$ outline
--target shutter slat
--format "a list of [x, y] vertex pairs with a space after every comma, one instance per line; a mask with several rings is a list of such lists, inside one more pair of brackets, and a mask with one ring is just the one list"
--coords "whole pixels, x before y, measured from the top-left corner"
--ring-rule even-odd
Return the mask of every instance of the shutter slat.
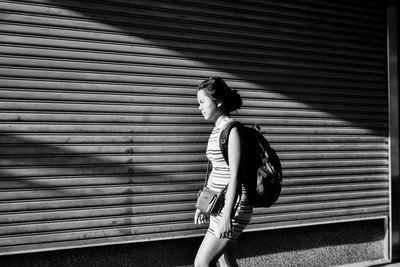
[[[97, 41], [108, 42], [148, 44], [148, 42], [141, 38], [132, 37], [128, 38], [122, 34], [114, 33], [115, 34], [107, 33], [99, 34], [95, 32], [53, 28], [48, 28], [45, 30], [37, 27], [33, 27], [28, 24], [23, 26], [10, 24], [8, 27], [2, 27], [0, 23], [0, 32], [16, 34], [33, 34], [37, 36], [52, 36], [53, 38], [80, 39], [90, 41], [96, 40]], [[226, 41], [228, 44], [237, 47], [232, 47], [233, 52], [238, 52], [243, 53], [243, 47], [247, 47], [253, 49], [251, 53], [263, 55], [266, 53], [262, 50], [272, 47], [276, 49], [281, 45], [281, 49], [295, 50], [295, 40], [284, 40], [284, 42], [279, 42], [273, 39], [260, 41], [250, 40], [254, 42], [246, 41], [242, 46], [238, 46], [237, 40], [233, 37]], [[193, 38], [179, 40], [181, 36], [173, 35], [160, 36], [168, 40], [170, 46], [174, 46], [177, 48], [190, 49], [193, 51], [199, 42], [204, 42], [204, 39], [199, 36], [193, 36]], [[316, 44], [310, 40], [305, 42], [301, 48], [304, 51], [318, 53], [325, 53], [329, 51], [330, 47], [312, 45]], [[206, 42], [203, 48], [207, 50], [224, 51], [223, 46], [219, 44], [218, 36], [215, 36], [213, 40]], [[353, 49], [345, 49], [345, 47], [340, 47], [333, 52], [342, 56], [356, 56], [357, 50], [357, 46], [351, 45]], [[379, 59], [379, 57], [371, 47], [369, 50], [370, 54], [366, 52], [358, 57], [365, 59]], [[149, 32], [140, 32], [139, 34], [150, 38], [153, 36], [145, 36]], [[83, 44], [83, 48], [88, 48], [88, 44], [87, 42]], [[181, 42], [186, 42], [184, 47]], [[152, 30], [154, 36], [156, 33]]]
[[[54, 60], [61, 59], [73, 59], [77, 62], [83, 62], [82, 67], [89, 64], [99, 62], [118, 63], [123, 67], [122, 63], [129, 64], [157, 65], [169, 67], [174, 66], [179, 67], [196, 68], [200, 67], [193, 61], [189, 60], [185, 60], [175, 57], [160, 56], [156, 58], [149, 57], [147, 56], [111, 53], [107, 54], [103, 53], [101, 62], [98, 57], [99, 52], [93, 51], [62, 51], [54, 49], [39, 49], [33, 46], [28, 49], [24, 46], [22, 47], [1, 47], [1, 53], [10, 61], [14, 60], [18, 57], [31, 57], [32, 59], [43, 58]], [[351, 73], [369, 75], [364, 77], [370, 78], [370, 76], [375, 77], [376, 80], [383, 71], [379, 68], [366, 68], [362, 65], [355, 67], [351, 65], [347, 66], [342, 66], [331, 64], [324, 62], [318, 62], [318, 60], [298, 62], [296, 64], [286, 65], [284, 60], [270, 58], [267, 64], [262, 64], [262, 62], [255, 64], [249, 59], [244, 58], [240, 61], [224, 58], [224, 62], [220, 61], [219, 65], [225, 69], [235, 69], [232, 63], [240, 63], [245, 66], [247, 71], [261, 72], [266, 67], [270, 66], [270, 71], [274, 70], [271, 66], [280, 67], [297, 67], [310, 70], [314, 69], [335, 71], [342, 74]], [[74, 68], [79, 67], [79, 64], [71, 64]], [[2, 64], [7, 64], [6, 59], [2, 59]], [[28, 64], [21, 60], [21, 64]], [[8, 65], [14, 65], [11, 61]], [[64, 68], [67, 66], [59, 64]], [[17, 57], [9, 58], [16, 55]], [[66, 63], [65, 60], [61, 63]]]
[[[65, 103], [37, 102], [37, 103], [25, 101], [1, 101], [0, 110], [2, 109], [10, 111], [20, 110], [29, 111], [40, 111], [39, 113], [47, 111], [69, 113], [74, 112], [79, 114], [91, 112], [111, 113], [111, 115], [120, 115], [125, 112], [132, 114], [140, 114], [144, 115], [157, 114], [161, 113], [170, 115], [179, 114], [182, 116], [187, 115], [197, 115], [199, 118], [197, 109], [182, 105], [169, 106], [151, 105], [140, 105], [134, 104], [130, 105], [94, 104], [86, 105], [84, 106], [78, 103]], [[282, 120], [290, 117], [297, 118], [334, 118], [334, 115], [318, 111], [311, 111], [308, 109], [285, 109], [270, 107], [270, 117], [282, 117]], [[375, 120], [384, 123], [381, 119], [382, 115], [377, 112], [371, 115], [362, 112], [361, 109], [358, 113], [355, 106], [351, 112], [343, 113], [343, 117], [346, 119], [356, 119], [359, 121], [370, 121]], [[255, 118], [263, 114], [264, 109], [258, 109], [253, 107], [244, 109], [238, 112], [241, 116], [251, 120], [247, 123], [252, 123], [265, 120], [267, 118], [261, 117]], [[344, 110], [349, 109], [348, 106], [341, 106]], [[16, 116], [23, 116], [23, 112], [22, 114]], [[334, 107], [330, 110], [334, 111]]]
[[[117, 81], [120, 83], [148, 83], [157, 80], [159, 84], [166, 83], [176, 85], [181, 85], [185, 83], [185, 79], [190, 79], [191, 76], [202, 77], [211, 72], [206, 70], [202, 72], [197, 70], [181, 71], [187, 75], [185, 76], [180, 76], [181, 70], [166, 70], [155, 73], [149, 71], [145, 72], [131, 73], [118, 72], [114, 73], [84, 71], [72, 71], [55, 69], [43, 70], [39, 68], [37, 69], [22, 69], [14, 67], [0, 67], [0, 74], [9, 77], [18, 77], [20, 78], [33, 76], [42, 79], [49, 79], [49, 73], [52, 74], [51, 78], [61, 80], [70, 80], [74, 81], [79, 80], [87, 81], [108, 82]], [[327, 78], [326, 82], [329, 82], [331, 86], [362, 88], [374, 88], [379, 82], [363, 81], [365, 80], [347, 81], [343, 80], [338, 77], [338, 80]], [[297, 76], [293, 75], [286, 78], [288, 83], [295, 84], [305, 85], [313, 83], [311, 77], [303, 77], [300, 75]], [[266, 80], [272, 83], [281, 82], [282, 78], [272, 73], [269, 75], [250, 75], [255, 81], [260, 80]]]
[[[205, 147], [208, 139], [207, 134], [193, 136], [187, 135], [175, 135], [171, 136], [161, 135], [137, 135], [133, 136], [120, 133], [109, 134], [107, 135], [102, 134], [88, 135], [75, 133], [51, 135], [52, 134], [43, 134], [39, 136], [34, 134], [25, 134], [19, 133], [12, 136], [3, 135], [0, 139], [0, 144], [5, 147], [8, 144], [22, 144], [14, 149], [18, 150], [26, 144], [32, 145], [33, 144], [46, 144], [50, 145], [65, 144], [72, 145], [80, 144], [84, 146], [88, 144], [108, 144], [113, 147], [121, 144], [130, 144], [134, 143], [136, 149], [140, 149], [144, 143], [148, 145], [149, 149], [154, 148], [154, 144], [163, 143], [184, 143], [193, 142], [190, 144], [195, 145], [199, 144]], [[377, 136], [316, 136], [302, 135], [290, 136], [272, 135], [268, 134], [268, 140], [273, 144], [279, 144], [282, 150], [285, 144], [292, 146], [307, 143], [312, 143], [316, 145], [323, 143], [328, 146], [334, 144], [360, 145], [364, 143], [371, 143], [371, 145], [377, 145], [378, 149], [386, 150], [386, 138]], [[3, 148], [0, 152], [3, 153], [7, 148]]]
[[[138, 175], [133, 178], [128, 176], [118, 175], [120, 176], [112, 175], [103, 176], [97, 175], [88, 176], [62, 177], [44, 177], [40, 179], [36, 178], [24, 178], [4, 179], [4, 183], [1, 185], [0, 189], [25, 189], [30, 187], [34, 187], [36, 182], [37, 187], [45, 186], [49, 187], [56, 186], [66, 187], [64, 186], [91, 185], [125, 185], [134, 184], [153, 183], [172, 182], [176, 183], [192, 181], [196, 182], [201, 181], [204, 177], [204, 173], [184, 173], [179, 175], [172, 173], [162, 173], [162, 175]], [[314, 184], [325, 184], [348, 183], [370, 182], [377, 181], [387, 181], [385, 174], [363, 174], [362, 176], [352, 175], [354, 176], [338, 175], [334, 177], [314, 176], [297, 178], [293, 176], [285, 182], [285, 186], [307, 185]]]
[[[106, 95], [102, 94], [81, 94], [77, 92], [64, 92], [60, 93], [41, 91], [34, 93], [27, 91], [9, 91], [5, 90], [0, 93], [0, 97], [4, 99], [29, 100], [32, 102], [36, 100], [46, 101], [45, 100], [57, 102], [64, 101], [72, 102], [77, 101], [93, 102], [118, 103], [127, 103], [132, 104], [136, 103], [169, 104], [180, 104], [185, 101], [188, 104], [196, 105], [197, 103], [193, 99], [193, 95], [183, 96], [174, 96], [174, 95], [157, 98], [147, 94], [137, 95], [134, 97], [128, 94], [111, 94]], [[249, 107], [254, 107], [262, 105], [265, 107], [281, 106], [282, 99], [265, 94], [261, 94], [250, 97], [261, 97], [270, 100], [267, 102], [258, 100], [249, 100], [252, 98], [245, 98], [244, 104]], [[357, 108], [360, 109], [366, 105], [375, 106], [378, 108], [384, 103], [384, 99], [374, 98], [376, 99], [361, 98], [360, 98], [352, 102], [352, 107], [346, 107], [350, 109], [361, 106]], [[315, 102], [320, 104], [324, 103], [335, 104], [336, 107], [345, 106], [345, 103], [338, 104], [339, 98], [333, 97], [325, 97], [322, 99], [315, 99]], [[289, 101], [285, 101], [287, 108], [298, 108], [307, 107], [305, 104], [301, 105], [293, 101]]]
[[[17, 57], [0, 57], [1, 66], [16, 66], [22, 68], [51, 68], [57, 70], [80, 71], [98, 71], [108, 73], [116, 72], [117, 76], [121, 73], [150, 74], [155, 75], [175, 75], [179, 73], [186, 76], [207, 75], [208, 70], [204, 70], [187, 66], [168, 66], [157, 64], [145, 64], [139, 65], [138, 63], [124, 64], [118, 64], [114, 63], [113, 66], [105, 63], [74, 61], [71, 60], [67, 62], [63, 60], [49, 59], [42, 59], [30, 58], [29, 62], [25, 58], [21, 59]], [[308, 76], [317, 77], [333, 80], [338, 79], [343, 80], [371, 82], [381, 82], [385, 80], [382, 75], [376, 75], [369, 73], [362, 73], [362, 74], [347, 72], [319, 70], [315, 65], [308, 69], [303, 66], [298, 66], [302, 69], [284, 68], [287, 66], [273, 66], [269, 67], [257, 68], [252, 67], [246, 68], [245, 72], [249, 72], [248, 76], [258, 81], [266, 71], [272, 75], [280, 73], [285, 70], [287, 75], [306, 77]], [[225, 67], [228, 71], [231, 67]]]
[[[174, 58], [179, 62], [186, 61], [197, 65], [201, 63], [188, 59], [182, 59], [179, 54], [156, 46], [146, 45], [134, 46], [121, 43], [109, 43], [105, 44], [99, 43], [90, 43], [90, 47], [87, 47], [88, 44], [78, 40], [61, 40], [46, 38], [46, 36], [40, 37], [31, 36], [27, 35], [22, 38], [17, 35], [12, 35], [0, 32], [0, 35], [6, 44], [11, 44], [16, 47], [21, 46], [29, 53], [30, 50], [32, 54], [38, 47], [43, 51], [44, 47], [48, 48], [44, 51], [51, 49], [57, 49], [58, 52], [62, 51], [62, 54], [58, 53], [59, 57], [65, 55], [64, 51], [68, 54], [69, 50], [74, 52], [74, 58], [83, 53], [85, 55], [90, 51], [96, 55], [101, 54], [107, 56], [109, 53], [122, 55], [125, 59], [121, 60], [123, 62], [133, 56], [141, 55], [148, 56], [156, 56], [156, 60], [162, 57]], [[370, 71], [373, 69], [381, 72], [386, 63], [371, 59], [355, 57], [350, 59], [347, 57], [337, 57], [324, 53], [313, 53], [309, 50], [307, 54], [299, 54], [294, 51], [270, 50], [263, 51], [256, 51], [259, 60], [255, 63], [253, 54], [248, 55], [240, 53], [234, 59], [225, 51], [221, 51], [217, 54], [212, 54], [206, 53], [195, 56], [200, 60], [223, 62], [231, 62], [246, 63], [250, 65], [258, 65], [263, 63], [264, 59], [280, 59], [282, 63], [282, 57], [290, 57], [303, 60], [302, 64], [309, 62], [318, 62], [324, 64], [331, 64], [339, 66], [352, 66]], [[174, 44], [181, 49], [185, 49], [176, 44]], [[47, 40], [43, 45], [43, 39]], [[185, 53], [192, 53], [190, 50]], [[29, 50], [26, 49], [29, 44]]]

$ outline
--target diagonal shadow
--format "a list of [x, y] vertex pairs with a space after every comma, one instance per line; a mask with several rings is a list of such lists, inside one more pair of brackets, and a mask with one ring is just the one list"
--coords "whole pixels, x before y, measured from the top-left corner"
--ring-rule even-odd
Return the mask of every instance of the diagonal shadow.
[[[100, 4], [87, 1], [48, 0], [48, 3], [75, 12], [70, 15], [86, 21], [74, 24], [75, 27], [94, 27], [92, 22], [99, 23], [117, 38], [119, 34], [131, 36], [132, 53], [138, 52], [134, 49], [136, 41], [139, 46], [145, 46], [162, 48], [162, 52], [149, 49], [150, 53], [158, 52], [187, 63], [187, 69], [181, 69], [182, 74], [193, 78], [193, 84], [197, 84], [210, 74], [223, 76], [228, 79], [233, 87], [243, 91], [245, 98], [245, 108], [237, 114], [245, 118], [249, 115], [245, 111], [261, 104], [249, 100], [267, 92], [271, 98], [271, 103], [263, 103], [264, 108], [273, 108], [283, 103], [293, 111], [287, 115], [271, 115], [283, 120], [288, 119], [297, 112], [310, 109], [317, 112], [310, 115], [305, 114], [303, 118], [316, 116], [322, 119], [345, 122], [345, 127], [354, 127], [368, 130], [372, 135], [387, 136], [387, 120], [381, 120], [387, 117], [387, 106], [385, 54], [386, 48], [384, 5], [375, 7], [381, 12], [373, 18], [377, 20], [373, 29], [366, 29], [356, 24], [368, 17], [367, 10], [360, 19], [354, 18], [354, 26], [350, 19], [332, 18], [322, 13], [297, 10], [304, 25], [294, 22], [299, 29], [284, 27], [283, 20], [297, 20], [289, 16], [294, 9], [289, 4], [287, 14], [274, 14], [272, 5], [269, 19], [258, 8], [265, 9], [269, 4], [256, 4], [251, 8], [241, 9], [239, 5], [226, 6], [224, 10], [218, 8], [218, 3], [210, 4], [216, 8], [207, 8], [207, 5], [191, 2], [187, 4], [156, 1], [149, 1], [142, 3], [118, 0]], [[335, 34], [339, 31], [343, 32], [343, 43], [336, 44]], [[332, 20], [335, 22], [335, 27], [321, 32]], [[198, 66], [207, 67], [210, 71], [198, 70]], [[216, 22], [217, 24], [208, 23], [209, 18]], [[243, 35], [249, 38], [243, 41]], [[305, 31], [308, 27], [313, 31]], [[223, 32], [226, 27], [229, 31]], [[366, 74], [361, 73], [367, 69]]]
[[[36, 223], [40, 223], [42, 231], [51, 231], [53, 224], [57, 224], [58, 220], [83, 220], [92, 221], [98, 217], [105, 217], [101, 209], [116, 210], [104, 220], [112, 220], [107, 226], [108, 231], [120, 231], [119, 235], [126, 236], [133, 235], [135, 227], [145, 220], [139, 217], [154, 216], [162, 208], [168, 216], [162, 217], [158, 216], [157, 222], [168, 225], [177, 212], [183, 213], [181, 220], [187, 222], [192, 216], [196, 192], [201, 186], [206, 164], [203, 153], [189, 153], [187, 157], [187, 163], [194, 159], [195, 165], [192, 171], [201, 173], [201, 175], [185, 175], [177, 176], [171, 168], [180, 168], [176, 164], [175, 154], [166, 152], [153, 160], [155, 165], [161, 166], [158, 171], [136, 162], [136, 157], [141, 156], [131, 150], [134, 144], [119, 143], [123, 151], [106, 157], [101, 153], [90, 154], [74, 150], [73, 145], [66, 140], [62, 142], [54, 143], [40, 136], [34, 138], [22, 137], [17, 134], [0, 133], [0, 220], [2, 236], [15, 228], [14, 233], [35, 233], [34, 224], [26, 227], [18, 228], [18, 223], [27, 223], [31, 218]], [[177, 195], [176, 190], [177, 185], [186, 190], [182, 193]], [[77, 229], [75, 225], [66, 223], [65, 229]], [[36, 202], [50, 202], [46, 204], [40, 204], [39, 211]], [[48, 222], [51, 217], [56, 215], [56, 220]], [[81, 238], [91, 238], [83, 233]], [[66, 208], [73, 209], [70, 211], [62, 210]], [[96, 143], [91, 142], [92, 146], [96, 147]], [[153, 200], [158, 193], [158, 200]], [[201, 229], [194, 224], [193, 228]], [[176, 205], [176, 201], [180, 201], [180, 205]], [[151, 189], [152, 195], [147, 194]]]
[[[66, 141], [62, 143], [46, 143], [46, 140], [40, 137], [35, 139], [19, 136], [15, 134], [0, 133], [0, 137], [2, 145], [0, 152], [0, 177], [3, 190], [14, 188], [44, 188], [57, 191], [56, 196], [69, 195], [68, 190], [62, 190], [63, 186], [94, 185], [103, 186], [109, 184], [127, 186], [127, 193], [132, 193], [128, 187], [141, 185], [145, 182], [162, 183], [173, 182], [176, 178], [168, 175], [168, 168], [161, 171], [163, 172], [151, 170], [136, 161], [136, 157], [141, 156], [132, 149], [132, 144], [123, 143], [123, 137], [120, 144], [112, 143], [121, 149], [110, 154], [80, 151], [73, 150], [74, 144], [70, 144]], [[153, 159], [146, 159], [146, 162], [157, 164], [170, 164], [176, 163], [175, 154], [167, 152]], [[186, 160], [196, 162], [200, 172], [204, 169], [206, 160], [204, 154], [200, 152], [193, 155], [188, 155]], [[81, 178], [75, 185], [73, 181], [75, 176], [82, 178], [91, 176], [106, 177], [98, 182], [91, 180], [85, 184]], [[94, 148], [96, 151], [96, 144], [91, 142]], [[206, 149], [200, 145], [198, 150]], [[190, 181], [196, 183], [197, 179], [195, 178]], [[56, 178], [57, 182], [52, 182], [52, 178]], [[65, 184], [60, 180], [66, 180]], [[185, 181], [189, 180], [186, 176]]]

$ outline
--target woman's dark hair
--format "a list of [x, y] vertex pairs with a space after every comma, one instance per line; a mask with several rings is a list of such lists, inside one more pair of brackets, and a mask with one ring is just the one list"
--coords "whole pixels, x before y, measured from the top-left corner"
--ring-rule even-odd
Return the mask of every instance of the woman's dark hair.
[[242, 101], [241, 97], [237, 91], [230, 88], [221, 77], [210, 77], [202, 82], [198, 87], [198, 91], [205, 89], [209, 96], [213, 99], [221, 102], [223, 106], [228, 113], [235, 110], [239, 109], [242, 105]]

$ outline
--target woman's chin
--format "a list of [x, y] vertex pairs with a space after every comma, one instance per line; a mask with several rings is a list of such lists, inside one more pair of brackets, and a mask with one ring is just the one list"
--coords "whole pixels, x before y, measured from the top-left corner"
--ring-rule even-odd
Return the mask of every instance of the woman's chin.
[[207, 121], [213, 121], [216, 119], [214, 117], [207, 114], [203, 114], [203, 118]]

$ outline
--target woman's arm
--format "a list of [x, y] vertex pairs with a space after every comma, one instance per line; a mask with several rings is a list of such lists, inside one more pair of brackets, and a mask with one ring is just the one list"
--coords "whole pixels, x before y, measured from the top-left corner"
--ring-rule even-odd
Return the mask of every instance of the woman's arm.
[[229, 137], [228, 148], [228, 155], [230, 171], [230, 177], [228, 189], [227, 189], [225, 202], [222, 219], [219, 226], [220, 233], [222, 237], [226, 237], [231, 232], [232, 228], [231, 222], [232, 216], [232, 211], [236, 203], [237, 196], [238, 192], [238, 186], [240, 185], [240, 181], [239, 177], [242, 154], [240, 138], [239, 132], [236, 127], [231, 130]]

